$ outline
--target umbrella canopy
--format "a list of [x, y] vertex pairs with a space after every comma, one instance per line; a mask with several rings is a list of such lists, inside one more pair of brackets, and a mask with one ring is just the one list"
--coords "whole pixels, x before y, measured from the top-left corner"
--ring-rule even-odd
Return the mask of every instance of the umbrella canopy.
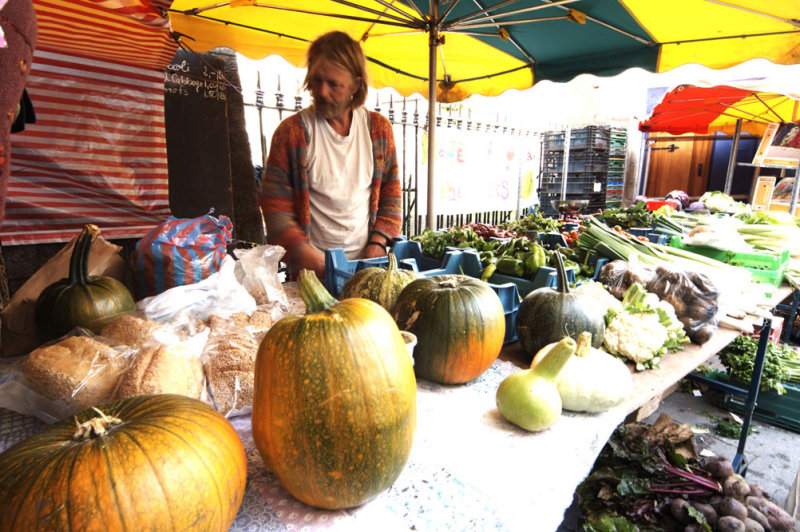
[[[781, 64], [800, 63], [800, 13], [797, 0], [673, 0], [666, 2], [644, 0], [360, 0], [175, 0], [168, 11], [172, 30], [184, 46], [200, 52], [225, 45], [253, 59], [278, 54], [300, 67], [309, 42], [325, 31], [341, 29], [362, 42], [368, 61], [371, 87], [390, 86], [402, 94], [428, 93], [429, 117], [434, 115], [436, 101], [456, 102], [472, 94], [495, 95], [511, 88], [524, 89], [541, 80], [567, 81], [580, 74], [613, 75], [635, 66], [658, 73], [688, 63], [699, 63], [712, 68], [726, 68], [753, 58], [766, 58]], [[435, 127], [429, 130], [427, 225], [434, 224], [433, 156]]]
[[787, 95], [724, 85], [709, 87], [701, 87], [689, 85], [681, 85], [666, 93], [661, 102], [655, 106], [649, 117], [638, 125], [641, 132], [664, 132], [678, 135], [687, 133], [706, 134], [717, 132], [723, 132], [731, 135], [735, 134], [738, 120], [742, 121], [741, 129], [761, 136], [770, 122], [791, 122], [797, 119], [800, 101]]
[[272, 0], [260, 2], [253, 0], [175, 0], [168, 11], [172, 30], [193, 50], [204, 51], [225, 45], [252, 59], [278, 54], [296, 66], [302, 66], [308, 42], [327, 30], [339, 29], [362, 41], [369, 59], [372, 87], [392, 87], [402, 94], [428, 93], [430, 43], [437, 48], [436, 78], [440, 85], [437, 101], [456, 101], [472, 94], [496, 95], [509, 88], [524, 89], [541, 80], [567, 81], [579, 74], [613, 75], [633, 66], [659, 73], [687, 63], [698, 63], [722, 69], [759, 56], [783, 64], [800, 63], [800, 9], [796, 0], [672, 0], [668, 3], [645, 0], [505, 0], [433, 2], [426, 0]]

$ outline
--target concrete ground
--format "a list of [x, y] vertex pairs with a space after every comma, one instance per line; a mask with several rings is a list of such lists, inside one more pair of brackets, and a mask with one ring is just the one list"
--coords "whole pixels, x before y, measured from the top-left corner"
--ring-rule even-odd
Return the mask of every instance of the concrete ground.
[[[762, 485], [775, 502], [783, 506], [800, 468], [800, 433], [789, 431], [754, 418], [751, 425], [753, 430], [745, 442], [744, 454], [746, 467], [745, 477], [748, 482]], [[715, 433], [714, 429], [719, 422], [730, 417], [730, 412], [718, 406], [718, 391], [707, 390], [700, 394], [678, 391], [665, 398], [657, 410], [642, 422], [653, 424], [660, 414], [665, 413], [678, 423], [686, 423], [695, 428], [694, 444], [698, 454], [706, 450], [733, 460], [740, 440], [723, 437]], [[577, 503], [565, 513], [565, 519], [557, 532], [571, 532], [579, 530]]]

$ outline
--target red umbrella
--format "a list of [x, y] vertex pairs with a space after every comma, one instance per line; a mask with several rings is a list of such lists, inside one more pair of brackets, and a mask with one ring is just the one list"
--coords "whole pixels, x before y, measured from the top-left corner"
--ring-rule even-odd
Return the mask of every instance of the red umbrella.
[[737, 120], [741, 119], [743, 129], [755, 134], [763, 134], [769, 122], [790, 122], [796, 119], [798, 101], [784, 94], [723, 85], [708, 87], [681, 85], [666, 93], [662, 100], [653, 110], [649, 118], [638, 124], [641, 132], [664, 132], [672, 134], [683, 134], [688, 133], [707, 134], [719, 131], [731, 134], [735, 134]]

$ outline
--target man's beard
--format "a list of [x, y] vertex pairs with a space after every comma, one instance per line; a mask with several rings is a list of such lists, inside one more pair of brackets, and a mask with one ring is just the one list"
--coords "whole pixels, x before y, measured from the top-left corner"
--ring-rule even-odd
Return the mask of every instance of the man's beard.
[[322, 118], [329, 119], [334, 118], [339, 116], [350, 108], [349, 102], [335, 103], [318, 99], [314, 99], [314, 105], [316, 114]]

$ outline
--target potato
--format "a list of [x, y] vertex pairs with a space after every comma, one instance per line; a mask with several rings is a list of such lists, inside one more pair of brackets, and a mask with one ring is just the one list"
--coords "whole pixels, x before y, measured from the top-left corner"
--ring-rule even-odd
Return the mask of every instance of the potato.
[[670, 514], [681, 524], [685, 525], [690, 523], [690, 518], [686, 508], [687, 500], [680, 498], [675, 498], [670, 501]]
[[719, 532], [745, 532], [746, 528], [744, 522], [732, 516], [724, 516], [719, 519], [716, 530]]
[[716, 511], [712, 505], [700, 502], [691, 501], [687, 503], [697, 510], [702, 513], [708, 524], [713, 528], [717, 523], [718, 521], [718, 515]]
[[708, 461], [705, 466], [705, 470], [709, 472], [716, 480], [722, 481], [735, 473], [731, 461], [723, 457], [715, 457]]
[[723, 493], [727, 496], [733, 497], [740, 500], [744, 500], [750, 494], [750, 487], [746, 480], [741, 475], [735, 474], [731, 475], [724, 479], [723, 484]]
[[755, 483], [750, 483], [750, 491], [749, 495], [752, 496], [760, 497], [769, 499], [769, 495], [765, 492], [763, 487], [759, 484]]
[[777, 532], [789, 532], [794, 530], [794, 521], [791, 515], [778, 505], [770, 500], [762, 499], [767, 510], [765, 514], [772, 531]]
[[745, 532], [765, 532], [765, 528], [758, 522], [750, 518], [746, 518], [743, 522], [745, 526]]
[[766, 517], [761, 511], [753, 507], [754, 506], [747, 505], [748, 514], [748, 518], [757, 522], [766, 530], [770, 528], [770, 526]]
[[736, 499], [727, 495], [720, 504], [719, 509], [719, 513], [724, 516], [732, 516], [741, 521], [748, 517], [746, 506]]

